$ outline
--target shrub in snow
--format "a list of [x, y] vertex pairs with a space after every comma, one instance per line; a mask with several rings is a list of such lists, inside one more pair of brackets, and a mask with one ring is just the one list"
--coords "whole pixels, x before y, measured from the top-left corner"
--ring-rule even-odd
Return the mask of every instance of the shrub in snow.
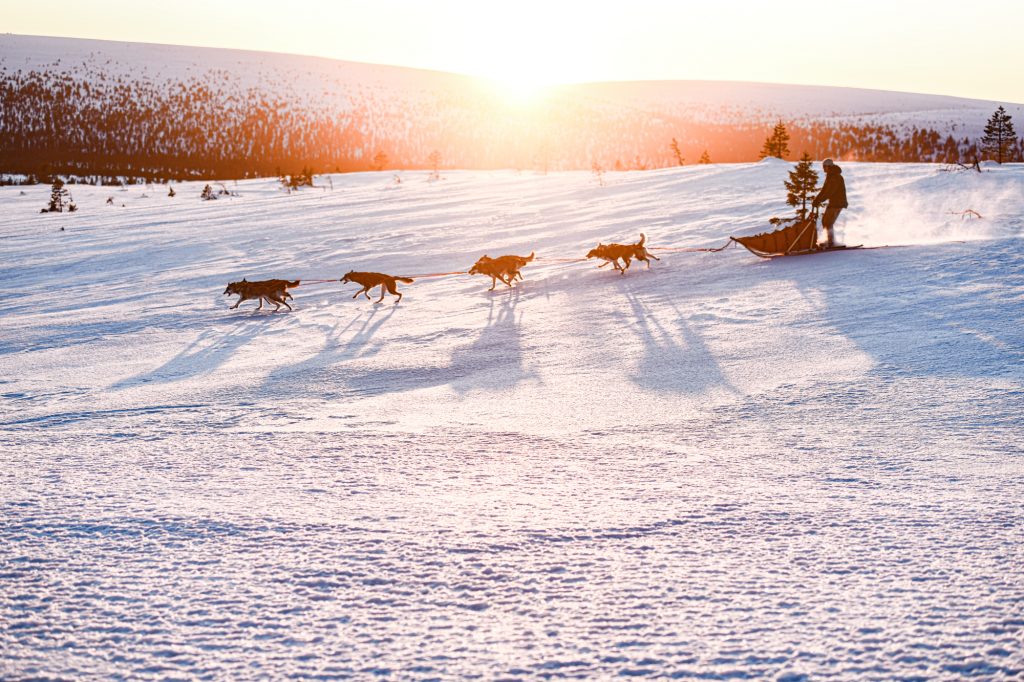
[[429, 155], [428, 160], [432, 169], [431, 173], [428, 177], [428, 181], [435, 181], [440, 179], [439, 168], [441, 157], [439, 150], [435, 150]]
[[60, 178], [56, 178], [51, 188], [51, 194], [50, 201], [47, 208], [42, 209], [40, 213], [57, 212], [73, 212], [77, 210], [77, 206], [74, 204], [69, 191], [64, 188], [65, 183]]
[[202, 191], [201, 195], [201, 199], [206, 200], [213, 200], [217, 199], [217, 195], [214, 191], [211, 185], [207, 184]]
[[294, 190], [304, 186], [314, 187], [314, 173], [312, 168], [304, 166], [300, 174], [288, 175], [281, 174], [280, 181], [284, 188], [290, 190]]

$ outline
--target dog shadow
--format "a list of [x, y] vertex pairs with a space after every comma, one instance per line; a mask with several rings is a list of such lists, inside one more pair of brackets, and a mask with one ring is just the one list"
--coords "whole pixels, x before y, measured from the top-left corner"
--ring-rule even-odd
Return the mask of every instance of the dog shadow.
[[479, 335], [469, 344], [455, 348], [447, 364], [439, 367], [375, 367], [367, 369], [349, 368], [336, 373], [337, 381], [348, 396], [369, 396], [412, 391], [448, 385], [461, 397], [475, 390], [502, 391], [530, 377], [523, 367], [523, 354], [521, 336], [522, 324], [515, 310], [521, 294], [514, 288], [503, 293], [492, 292], [487, 307], [487, 320]]
[[275, 393], [286, 392], [305, 393], [311, 383], [326, 388], [324, 397], [331, 398], [338, 397], [338, 392], [328, 387], [343, 387], [346, 383], [347, 372], [340, 367], [347, 360], [372, 357], [380, 351], [381, 347], [372, 344], [374, 337], [395, 313], [397, 306], [372, 306], [367, 310], [361, 311], [346, 323], [340, 321], [327, 328], [321, 349], [301, 362], [285, 365], [270, 372], [264, 381], [261, 390]]
[[[716, 388], [735, 394], [740, 393], [729, 381], [705, 340], [686, 320], [678, 306], [666, 297], [658, 295], [656, 305], [649, 306], [631, 285], [625, 285], [623, 292], [636, 322], [631, 328], [643, 345], [644, 351], [632, 380], [641, 388], [661, 393], [700, 394]], [[675, 313], [672, 325], [660, 322], [658, 312], [669, 308]]]
[[178, 353], [159, 367], [119, 381], [110, 386], [108, 390], [121, 390], [145, 384], [156, 384], [177, 382], [209, 374], [215, 371], [232, 357], [238, 349], [257, 338], [261, 330], [265, 330], [283, 318], [260, 315], [244, 325], [237, 325], [226, 333], [220, 329], [209, 329], [203, 332]]
[[448, 372], [458, 379], [451, 382], [454, 390], [461, 395], [479, 389], [493, 391], [510, 388], [529, 378], [531, 374], [524, 369], [521, 314], [517, 316], [516, 309], [522, 295], [518, 286], [502, 291], [489, 292], [487, 320], [481, 332], [471, 344], [455, 350], [452, 354]]

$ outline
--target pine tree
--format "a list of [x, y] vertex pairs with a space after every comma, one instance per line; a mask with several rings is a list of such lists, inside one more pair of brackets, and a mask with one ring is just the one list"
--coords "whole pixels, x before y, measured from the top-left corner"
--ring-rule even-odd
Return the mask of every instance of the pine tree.
[[1003, 107], [999, 106], [987, 123], [984, 130], [984, 135], [981, 140], [983, 149], [990, 154], [994, 154], [998, 163], [1002, 164], [1004, 159], [1009, 160], [1010, 154], [1016, 142], [1016, 135], [1011, 120], [1011, 116], [1007, 114]]
[[712, 162], [707, 150], [704, 150], [698, 162], [700, 164], [711, 164]]
[[789, 174], [789, 179], [784, 182], [787, 192], [787, 204], [794, 207], [800, 205], [797, 214], [801, 220], [805, 220], [807, 211], [806, 207], [810, 195], [818, 190], [817, 184], [819, 177], [817, 172], [813, 170], [811, 157], [805, 152], [793, 170]]
[[49, 204], [47, 208], [40, 212], [63, 212], [65, 207], [65, 197], [69, 196], [68, 190], [64, 188], [65, 183], [59, 178], [55, 178], [51, 188], [51, 195]]
[[670, 146], [670, 148], [679, 166], [683, 166], [685, 160], [681, 152], [677, 139], [673, 137]]
[[790, 137], [781, 119], [774, 127], [772, 135], [767, 138], [761, 151], [761, 158], [772, 157], [783, 159], [789, 152], [788, 143]]
[[206, 200], [216, 200], [217, 196], [214, 191], [211, 185], [207, 184], [204, 188], [201, 193], [201, 199]]
[[379, 151], [374, 157], [375, 170], [380, 171], [387, 165], [389, 160], [387, 155], [384, 151]]

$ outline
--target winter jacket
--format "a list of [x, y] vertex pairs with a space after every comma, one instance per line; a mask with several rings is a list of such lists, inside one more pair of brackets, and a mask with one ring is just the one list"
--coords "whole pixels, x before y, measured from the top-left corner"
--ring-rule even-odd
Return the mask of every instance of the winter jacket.
[[821, 190], [814, 200], [813, 205], [818, 206], [823, 202], [827, 201], [830, 208], [843, 209], [848, 207], [845, 184], [840, 166], [832, 165], [826, 171], [826, 179]]

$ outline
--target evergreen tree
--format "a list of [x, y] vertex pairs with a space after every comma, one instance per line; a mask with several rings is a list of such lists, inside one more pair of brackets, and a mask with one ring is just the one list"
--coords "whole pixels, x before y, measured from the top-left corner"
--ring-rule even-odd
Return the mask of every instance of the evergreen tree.
[[704, 150], [698, 162], [700, 164], [711, 164], [712, 162], [707, 150]]
[[817, 183], [819, 177], [817, 172], [813, 170], [811, 157], [805, 152], [793, 170], [789, 174], [789, 179], [784, 182], [787, 192], [787, 204], [794, 207], [800, 206], [796, 213], [802, 221], [806, 218], [807, 211], [806, 207], [810, 196], [818, 190]]
[[679, 166], [683, 166], [685, 160], [681, 152], [677, 139], [673, 137], [670, 146], [670, 148]]
[[40, 212], [63, 212], [65, 207], [65, 197], [69, 196], [68, 190], [64, 188], [65, 184], [60, 178], [55, 178], [51, 188], [51, 195], [49, 204], [47, 208]]
[[207, 184], [204, 188], [201, 193], [201, 199], [206, 200], [216, 200], [217, 196], [214, 191], [211, 185]]
[[788, 143], [790, 137], [781, 119], [774, 127], [772, 135], [767, 138], [761, 151], [761, 158], [774, 157], [781, 159], [789, 153]]
[[385, 152], [379, 151], [374, 157], [375, 170], [379, 171], [383, 170], [388, 163], [389, 159]]
[[1011, 116], [1007, 114], [1003, 107], [999, 106], [987, 123], [984, 130], [984, 135], [981, 140], [983, 149], [987, 152], [994, 155], [998, 163], [1002, 164], [1004, 160], [1009, 160], [1012, 150], [1016, 143], [1016, 135], [1011, 120]]

